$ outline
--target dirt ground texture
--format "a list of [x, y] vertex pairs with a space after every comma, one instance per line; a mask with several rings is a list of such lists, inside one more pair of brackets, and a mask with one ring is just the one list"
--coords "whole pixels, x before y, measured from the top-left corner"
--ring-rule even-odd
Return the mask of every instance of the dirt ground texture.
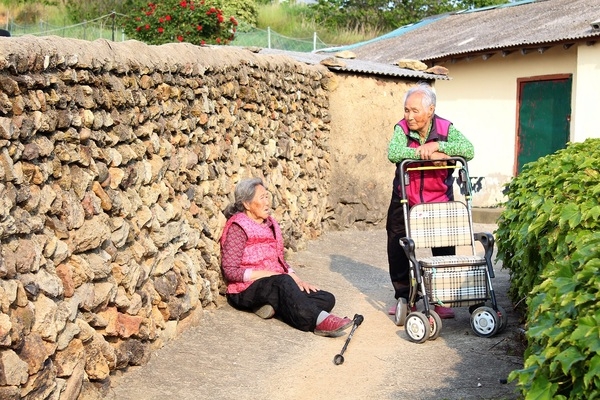
[[[302, 278], [334, 293], [337, 299], [334, 313], [351, 317], [359, 313], [365, 320], [355, 331], [344, 354], [344, 363], [336, 366], [332, 360], [341, 350], [348, 336], [326, 338], [293, 329], [276, 319], [263, 320], [253, 314], [235, 310], [222, 299], [218, 308], [205, 311], [202, 323], [186, 332], [153, 354], [148, 364], [141, 367], [131, 367], [128, 371], [113, 378], [113, 392], [116, 399], [276, 399], [519, 399], [514, 385], [505, 381], [510, 371], [521, 368], [523, 363], [519, 321], [506, 295], [509, 277], [499, 264], [495, 265], [496, 277], [492, 281], [499, 303], [508, 313], [508, 325], [504, 332], [490, 338], [477, 337], [471, 329], [468, 308], [456, 308], [456, 319], [444, 320], [440, 338], [420, 344], [410, 343], [403, 327], [396, 326], [387, 309], [395, 303], [387, 269], [385, 230], [329, 232], [309, 244], [306, 249], [291, 256], [289, 260]], [[475, 224], [475, 231], [493, 232], [495, 225]]]

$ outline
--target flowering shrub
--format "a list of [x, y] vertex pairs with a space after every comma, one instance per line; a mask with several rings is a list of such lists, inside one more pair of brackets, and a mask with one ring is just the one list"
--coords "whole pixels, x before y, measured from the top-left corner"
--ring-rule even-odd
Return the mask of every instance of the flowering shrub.
[[155, 2], [150, 2], [139, 10], [130, 14], [124, 25], [125, 33], [130, 37], [151, 44], [161, 44], [173, 42], [187, 42], [199, 45], [210, 44], [218, 44], [223, 45], [233, 41], [238, 23], [234, 17], [225, 18], [221, 9], [206, 4], [204, 0], [162, 0]]

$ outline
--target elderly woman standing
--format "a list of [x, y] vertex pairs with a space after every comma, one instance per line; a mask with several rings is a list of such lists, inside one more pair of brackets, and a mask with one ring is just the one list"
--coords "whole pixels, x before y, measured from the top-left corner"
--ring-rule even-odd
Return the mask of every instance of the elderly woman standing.
[[254, 178], [240, 181], [235, 189], [235, 202], [227, 207], [224, 213], [228, 219], [221, 238], [222, 271], [227, 284], [227, 299], [232, 306], [241, 310], [253, 311], [261, 317], [266, 319], [275, 316], [291, 326], [303, 331], [312, 331], [319, 336], [337, 336], [352, 324], [352, 320], [338, 317], [329, 313], [335, 305], [334, 295], [300, 279], [284, 259], [284, 245], [281, 230], [275, 219], [270, 216], [271, 208], [271, 197], [260, 178]]
[[[388, 147], [388, 159], [397, 166], [393, 187], [392, 196], [388, 211], [386, 226], [388, 240], [387, 247], [389, 271], [396, 298], [409, 298], [409, 261], [399, 243], [399, 239], [406, 236], [406, 229], [400, 195], [400, 163], [406, 159], [430, 160], [434, 163], [452, 156], [460, 156], [469, 162], [474, 156], [473, 144], [449, 122], [435, 114], [436, 94], [428, 84], [420, 84], [408, 90], [404, 99], [404, 118], [395, 125], [393, 136]], [[453, 201], [453, 186], [452, 171], [447, 169], [424, 172], [421, 178], [410, 180], [407, 192], [409, 208], [418, 203]], [[433, 256], [455, 255], [455, 247], [432, 248]], [[454, 318], [454, 310], [436, 306], [435, 310], [441, 318]], [[390, 309], [389, 313], [394, 314], [396, 310], [395, 306]]]

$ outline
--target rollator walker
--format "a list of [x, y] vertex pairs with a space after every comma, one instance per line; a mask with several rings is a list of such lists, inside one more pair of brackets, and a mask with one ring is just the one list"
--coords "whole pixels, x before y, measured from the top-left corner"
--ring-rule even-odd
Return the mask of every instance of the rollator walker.
[[[498, 305], [492, 284], [492, 280], [495, 276], [491, 259], [494, 247], [494, 237], [490, 232], [474, 233], [472, 217], [472, 192], [466, 160], [461, 157], [452, 157], [436, 166], [430, 161], [408, 159], [401, 162], [400, 186], [401, 198], [406, 228], [406, 237], [400, 239], [400, 243], [410, 263], [410, 290], [409, 299], [399, 298], [396, 308], [395, 321], [397, 326], [404, 326], [409, 339], [416, 343], [422, 343], [428, 340], [435, 340], [440, 334], [442, 327], [442, 320], [434, 310], [434, 306], [451, 307], [469, 307], [471, 327], [475, 334], [482, 337], [491, 337], [505, 329], [507, 325], [507, 318], [504, 309]], [[406, 187], [409, 183], [409, 176], [412, 171], [423, 174], [427, 171], [436, 169], [453, 169], [452, 174], [457, 181], [464, 201], [437, 202], [416, 204], [409, 208]], [[419, 259], [416, 254], [417, 249], [456, 246], [457, 250], [470, 249], [470, 255], [433, 256]], [[415, 303], [423, 299], [423, 310], [408, 313], [408, 309], [416, 310]], [[484, 254], [478, 256], [475, 241], [480, 242], [483, 247]]]

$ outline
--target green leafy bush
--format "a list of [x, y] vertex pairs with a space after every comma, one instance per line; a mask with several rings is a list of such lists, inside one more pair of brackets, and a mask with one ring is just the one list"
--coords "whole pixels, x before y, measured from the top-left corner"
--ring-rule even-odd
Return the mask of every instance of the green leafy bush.
[[157, 45], [172, 42], [188, 42], [199, 45], [210, 44], [227, 44], [234, 39], [237, 23], [235, 17], [225, 17], [222, 10], [213, 6], [209, 6], [204, 0], [197, 1], [189, 0], [162, 0], [155, 2], [151, 2], [139, 9], [137, 13], [131, 12], [124, 25], [124, 30], [128, 36], [146, 43]]
[[542, 277], [544, 281], [533, 290], [535, 295], [528, 305], [530, 309], [527, 334], [528, 343], [524, 368], [510, 373], [509, 380], [516, 379], [526, 399], [591, 399], [600, 397], [600, 307], [597, 300], [600, 295], [600, 232], [595, 232], [582, 238], [572, 256], [557, 262], [550, 263]]
[[509, 294], [514, 302], [527, 305], [527, 346], [524, 369], [512, 372], [509, 379], [516, 380], [526, 399], [585, 399], [599, 398], [600, 388], [600, 306], [597, 302], [600, 286], [600, 139], [589, 139], [584, 142], [570, 144], [564, 149], [526, 165], [521, 174], [512, 180], [507, 189], [508, 201], [504, 204], [505, 210], [499, 219], [496, 233], [498, 257], [511, 272], [511, 285]]
[[514, 302], [520, 303], [528, 297], [534, 286], [540, 283], [542, 271], [553, 261], [568, 258], [586, 236], [600, 228], [600, 139], [589, 139], [584, 142], [570, 144], [567, 148], [528, 164], [524, 168], [521, 174], [510, 182], [507, 193], [509, 200], [504, 204], [505, 210], [499, 218], [496, 234], [498, 249], [498, 259], [503, 261], [503, 267], [509, 269], [511, 276], [511, 286], [508, 293]]

